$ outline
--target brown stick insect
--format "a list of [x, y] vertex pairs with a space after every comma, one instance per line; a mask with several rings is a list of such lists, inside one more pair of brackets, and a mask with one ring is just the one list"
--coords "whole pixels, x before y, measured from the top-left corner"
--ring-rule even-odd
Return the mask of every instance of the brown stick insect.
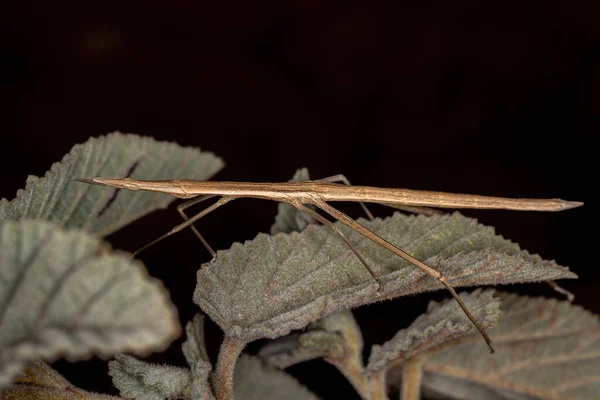
[[[361, 225], [350, 217], [328, 204], [332, 201], [360, 202], [369, 218], [374, 218], [363, 202], [382, 204], [414, 212], [435, 212], [427, 207], [448, 208], [498, 209], [530, 211], [560, 211], [581, 206], [584, 203], [553, 199], [521, 199], [403, 189], [362, 186], [351, 186], [348, 180], [341, 174], [320, 180], [278, 183], [230, 182], [183, 180], [146, 181], [129, 178], [116, 179], [110, 178], [75, 179], [75, 181], [124, 189], [133, 191], [144, 190], [164, 193], [190, 200], [179, 205], [177, 209], [185, 221], [168, 232], [135, 252], [134, 255], [163, 239], [190, 226], [194, 232], [215, 259], [216, 254], [192, 224], [214, 210], [232, 200], [239, 198], [257, 198], [289, 203], [300, 211], [310, 215], [339, 235], [347, 244], [381, 288], [383, 284], [364, 259], [351, 244], [345, 234], [332, 222], [305, 205], [315, 206], [350, 228], [402, 258], [438, 280], [448, 289], [463, 311], [483, 337], [492, 353], [494, 352], [491, 341], [483, 328], [470, 312], [442, 273], [420, 261]], [[190, 218], [184, 213], [184, 209], [216, 196], [220, 197], [218, 201]]]

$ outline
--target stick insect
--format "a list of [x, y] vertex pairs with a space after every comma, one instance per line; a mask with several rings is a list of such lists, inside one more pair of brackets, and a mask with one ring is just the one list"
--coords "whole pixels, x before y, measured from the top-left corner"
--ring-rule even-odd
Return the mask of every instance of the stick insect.
[[[183, 180], [166, 180], [160, 181], [140, 180], [129, 178], [107, 178], [73, 179], [84, 183], [107, 186], [134, 191], [144, 190], [165, 193], [176, 197], [190, 200], [179, 205], [177, 209], [185, 221], [150, 243], [135, 252], [134, 256], [148, 247], [173, 234], [190, 227], [215, 259], [216, 254], [192, 224], [204, 216], [232, 200], [239, 198], [258, 198], [288, 203], [327, 226], [342, 238], [382, 289], [383, 283], [341, 230], [331, 221], [307, 206], [312, 205], [374, 242], [417, 267], [443, 284], [484, 339], [491, 353], [495, 352], [490, 339], [483, 328], [470, 312], [446, 278], [441, 272], [427, 265], [361, 225], [350, 217], [328, 204], [328, 202], [338, 201], [359, 202], [371, 220], [373, 216], [363, 203], [377, 203], [411, 211], [432, 211], [427, 207], [449, 208], [499, 209], [530, 211], [560, 211], [581, 206], [584, 203], [553, 199], [521, 199], [494, 197], [475, 195], [364, 186], [351, 186], [348, 180], [342, 174], [320, 180], [278, 183], [230, 182]], [[185, 214], [184, 209], [216, 196], [220, 197], [215, 203], [190, 218]]]

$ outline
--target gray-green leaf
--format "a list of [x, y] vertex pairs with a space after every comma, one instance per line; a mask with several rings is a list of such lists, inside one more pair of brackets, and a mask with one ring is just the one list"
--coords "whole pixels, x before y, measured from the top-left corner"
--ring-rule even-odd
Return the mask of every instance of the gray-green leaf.
[[165, 348], [180, 332], [176, 311], [160, 281], [150, 278], [142, 264], [119, 252], [109, 252], [109, 246], [83, 231], [76, 230], [66, 231], [56, 224], [44, 221], [23, 220], [19, 222], [0, 221], [0, 388], [6, 386], [28, 361], [39, 358], [52, 359], [63, 356], [71, 360], [86, 358], [94, 354], [106, 357], [124, 351], [144, 353]]
[[340, 358], [351, 355], [346, 353], [360, 354], [361, 359], [363, 342], [360, 330], [351, 312], [347, 310], [331, 314], [322, 319], [312, 322], [303, 332], [295, 333], [270, 341], [261, 348], [259, 355], [268, 364], [280, 369], [284, 369], [301, 362], [323, 357], [334, 358]]
[[178, 398], [186, 392], [189, 397], [191, 379], [190, 372], [188, 369], [165, 365], [152, 364], [135, 358], [131, 356], [122, 354], [115, 357], [115, 360], [109, 362], [109, 374], [113, 379], [113, 383], [119, 390], [122, 397], [140, 400], [157, 400], [174, 399]]
[[[194, 300], [228, 335], [249, 341], [264, 337], [275, 338], [304, 327], [310, 322], [335, 312], [384, 299], [443, 288], [439, 282], [415, 267], [343, 225], [339, 225], [384, 283], [384, 290], [378, 290], [378, 286], [345, 243], [325, 226], [309, 225], [303, 232], [271, 236], [262, 234], [244, 244], [235, 243], [229, 250], [219, 251], [215, 262], [200, 269]], [[359, 222], [390, 242], [442, 272], [455, 287], [536, 281], [577, 277], [566, 268], [519, 249], [518, 245], [495, 235], [493, 228], [484, 226], [459, 214], [428, 216], [411, 216], [395, 213], [391, 218], [368, 221], [360, 218]]]
[[186, 333], [186, 339], [182, 345], [182, 351], [189, 366], [192, 367], [199, 361], [209, 362], [208, 355], [206, 349], [204, 335], [204, 320], [205, 316], [201, 314], [196, 314], [192, 321], [188, 322], [185, 329]]
[[101, 236], [107, 235], [148, 213], [165, 207], [175, 199], [171, 196], [159, 193], [143, 192], [118, 191], [115, 197], [115, 189], [73, 182], [71, 178], [112, 177], [124, 177], [133, 170], [131, 177], [141, 179], [181, 179], [185, 178], [203, 180], [208, 179], [223, 167], [223, 161], [210, 152], [201, 152], [198, 148], [184, 147], [172, 142], [161, 142], [148, 137], [116, 132], [99, 138], [90, 138], [86, 143], [75, 145], [67, 155], [60, 162], [54, 163], [44, 177], [28, 176], [25, 190], [19, 190], [15, 199], [9, 202], [5, 199], [0, 200], [0, 220], [41, 219], [57, 221], [69, 228], [81, 228]]
[[[300, 231], [305, 230], [306, 226], [315, 222], [311, 216], [301, 212], [290, 204], [286, 203], [278, 203], [278, 214], [276, 215], [275, 222], [270, 229], [270, 233], [273, 235], [281, 232], [286, 233], [290, 233], [294, 231]], [[300, 168], [295, 173], [290, 182], [303, 181], [308, 181], [310, 178], [309, 173], [307, 168]], [[308, 205], [307, 207], [314, 209], [314, 206]]]
[[212, 368], [206, 349], [204, 335], [204, 320], [205, 316], [201, 314], [196, 314], [192, 320], [186, 326], [186, 339], [182, 345], [182, 350], [187, 362], [191, 369], [192, 376], [191, 389], [191, 394], [192, 400], [208, 400], [214, 398], [210, 384], [209, 379]]
[[236, 399], [247, 400], [277, 400], [281, 399], [300, 400], [317, 400], [316, 396], [303, 386], [291, 376], [284, 372], [264, 364], [259, 358], [246, 355], [242, 355], [238, 361], [235, 372], [234, 381], [234, 391]]
[[[401, 330], [390, 340], [381, 345], [373, 345], [367, 368], [370, 372], [390, 369], [394, 364], [398, 364], [414, 355], [446, 342], [475, 331], [474, 327], [455, 301], [451, 298], [442, 303], [430, 302], [427, 312], [418, 317], [408, 328]], [[476, 319], [484, 329], [497, 325], [501, 313], [499, 309], [500, 303], [498, 299], [493, 297], [494, 289], [483, 290], [478, 289], [470, 293], [461, 293], [460, 297]], [[486, 349], [482, 350], [487, 353]]]
[[517, 400], [549, 399], [556, 400], [586, 400], [598, 398], [600, 391], [600, 322], [599, 317], [567, 302], [540, 298], [532, 298], [499, 292], [503, 314], [498, 327], [488, 330], [498, 352], [492, 356], [485, 353], [485, 346], [476, 335], [469, 335], [459, 339], [455, 344], [436, 353], [424, 362], [424, 387], [431, 393], [436, 393], [445, 397], [461, 399], [496, 400], [504, 399]]

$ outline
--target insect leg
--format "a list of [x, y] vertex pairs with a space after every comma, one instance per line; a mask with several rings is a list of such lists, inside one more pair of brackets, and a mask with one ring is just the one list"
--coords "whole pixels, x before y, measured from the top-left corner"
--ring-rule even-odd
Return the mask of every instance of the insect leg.
[[552, 288], [555, 291], [565, 296], [569, 302], [573, 302], [575, 295], [569, 291], [565, 289], [559, 285], [554, 281], [546, 281], [546, 284]]
[[167, 237], [180, 231], [190, 226], [195, 222], [204, 216], [221, 206], [234, 199], [236, 197], [226, 196], [222, 196], [218, 201], [195, 215], [186, 221], [176, 226], [168, 232], [134, 252], [132, 256], [135, 256], [144, 250], [162, 240]]
[[[316, 180], [318, 181], [332, 183], [341, 182], [347, 186], [351, 186], [351, 184], [347, 178], [342, 174], [338, 174], [336, 175]], [[359, 202], [360, 205], [370, 220], [374, 220], [374, 217], [367, 207], [364, 202]]]
[[340, 230], [340, 228], [330, 221], [322, 216], [320, 214], [301, 204], [292, 204], [300, 211], [308, 214], [323, 224], [327, 226], [334, 232], [341, 236], [346, 243], [358, 258], [364, 266], [368, 271], [371, 276], [376, 280], [379, 285], [379, 289], [383, 287], [383, 284], [379, 277], [378, 278], [372, 269], [366, 261], [354, 247], [350, 242], [346, 235]]
[[[184, 210], [192, 206], [210, 198], [214, 197], [214, 195], [204, 195], [198, 197], [182, 203], [177, 206], [177, 210], [185, 221], [189, 220], [189, 217], [185, 214]], [[214, 251], [198, 231], [193, 224], [189, 226], [191, 229], [211, 255], [213, 259], [216, 257], [216, 253]]]
[[426, 273], [435, 278], [444, 285], [454, 298], [470, 321], [475, 326], [486, 342], [492, 354], [494, 351], [491, 340], [483, 328], [470, 312], [464, 303], [460, 298], [454, 289], [440, 271], [430, 267], [377, 235], [373, 232], [362, 226], [345, 214], [319, 199], [314, 199], [310, 202], [347, 226], [414, 265]]

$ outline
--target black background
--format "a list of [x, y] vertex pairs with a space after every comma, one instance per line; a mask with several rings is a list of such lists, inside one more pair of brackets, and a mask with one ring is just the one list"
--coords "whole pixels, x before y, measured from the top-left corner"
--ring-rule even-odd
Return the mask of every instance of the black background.
[[[576, 303], [600, 313], [597, 295], [599, 275], [595, 258], [597, 221], [593, 218], [596, 150], [594, 141], [600, 114], [599, 2], [513, 1], [481, 5], [478, 1], [377, 2], [343, 1], [333, 2], [295, 1], [207, 2], [149, 0], [93, 3], [13, 2], [2, 5], [0, 40], [0, 122], [0, 197], [13, 198], [28, 174], [41, 175], [76, 143], [116, 130], [143, 134], [209, 150], [223, 157], [227, 165], [214, 179], [249, 181], [286, 181], [299, 166], [309, 167], [313, 179], [343, 173], [355, 184], [460, 192], [515, 197], [556, 197], [587, 202], [585, 207], [560, 213], [525, 213], [502, 211], [464, 211], [530, 251], [571, 267], [581, 279], [562, 283], [576, 294]], [[197, 267], [210, 258], [190, 232], [185, 232], [156, 246], [141, 256], [152, 275], [163, 279], [180, 311], [182, 325], [198, 311], [191, 301]], [[215, 248], [223, 249], [268, 230], [276, 211], [276, 203], [240, 199], [203, 220], [200, 228]], [[423, 311], [428, 300], [448, 296], [440, 291], [359, 308], [354, 315], [365, 328], [366, 349], [385, 340]], [[116, 247], [133, 250], [171, 228], [180, 220], [173, 207], [138, 221], [107, 239]], [[318, 360], [290, 370], [323, 398], [357, 396], [334, 368]], [[103, 361], [70, 364], [61, 361], [54, 365], [73, 382], [84, 388], [114, 393]], [[151, 360], [183, 365], [179, 341]], [[555, 296], [544, 284], [510, 286], [511, 290], [538, 295]], [[220, 336], [217, 326], [209, 328], [210, 354], [215, 357]], [[343, 209], [355, 216], [360, 215], [360, 208], [351, 204]], [[390, 215], [390, 209], [374, 208], [379, 216]]]

